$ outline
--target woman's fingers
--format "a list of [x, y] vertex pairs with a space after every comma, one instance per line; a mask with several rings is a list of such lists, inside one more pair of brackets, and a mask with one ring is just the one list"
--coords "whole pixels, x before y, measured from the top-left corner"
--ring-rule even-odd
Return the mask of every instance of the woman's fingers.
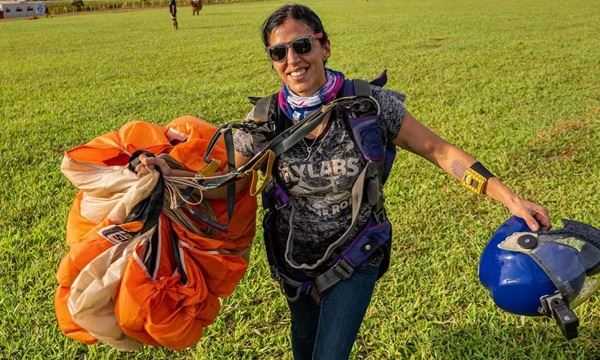
[[140, 163], [147, 169], [153, 169], [156, 167], [158, 167], [163, 175], [168, 176], [171, 174], [171, 168], [170, 168], [165, 160], [157, 157], [147, 157], [144, 155], [140, 155]]
[[149, 170], [147, 166], [142, 163], [140, 163], [136, 166], [135, 171], [135, 173], [139, 176], [144, 175], [149, 172]]
[[540, 224], [543, 230], [549, 230], [552, 226], [550, 218], [547, 209], [536, 204], [537, 208], [535, 212], [534, 216], [536, 219]]
[[141, 164], [145, 165], [147, 167], [153, 166], [154, 164], [154, 157], [149, 157], [144, 154], [141, 154], [139, 158]]
[[551, 228], [551, 222], [548, 213], [547, 209], [535, 203], [525, 200], [521, 200], [521, 202], [513, 214], [520, 217], [524, 219], [528, 226], [532, 231], [539, 231], [540, 229], [547, 230]]
[[146, 174], [151, 171], [150, 170], [154, 168], [154, 166], [153, 157], [149, 157], [143, 154], [139, 156], [140, 163], [135, 167], [135, 171], [138, 176], [141, 176]]
[[540, 226], [538, 222], [533, 216], [528, 213], [524, 213], [522, 217], [524, 217], [523, 218], [527, 224], [527, 225], [532, 231], [536, 232], [539, 230]]
[[533, 220], [544, 230], [548, 230], [551, 226], [551, 224], [547, 209], [537, 204], [532, 202], [526, 201], [526, 207]]

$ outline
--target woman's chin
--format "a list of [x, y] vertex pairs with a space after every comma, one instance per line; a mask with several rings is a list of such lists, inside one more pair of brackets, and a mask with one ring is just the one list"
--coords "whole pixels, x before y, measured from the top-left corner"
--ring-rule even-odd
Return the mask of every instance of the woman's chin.
[[297, 84], [288, 84], [288, 88], [295, 94], [301, 96], [311, 96], [320, 88], [312, 86], [314, 87], [309, 86], [309, 84], [301, 83], [299, 83], [301, 84], [295, 83]]

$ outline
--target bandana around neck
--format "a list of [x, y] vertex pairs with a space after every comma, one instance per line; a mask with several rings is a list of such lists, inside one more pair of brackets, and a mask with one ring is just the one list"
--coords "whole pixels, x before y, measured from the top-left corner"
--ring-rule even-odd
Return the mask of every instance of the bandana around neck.
[[344, 81], [344, 74], [330, 69], [326, 69], [326, 83], [317, 91], [311, 96], [305, 97], [294, 94], [286, 85], [283, 85], [278, 95], [278, 107], [286, 114], [288, 118], [295, 122], [303, 120], [308, 115], [312, 112], [320, 108], [320, 106], [333, 100], [343, 85]]

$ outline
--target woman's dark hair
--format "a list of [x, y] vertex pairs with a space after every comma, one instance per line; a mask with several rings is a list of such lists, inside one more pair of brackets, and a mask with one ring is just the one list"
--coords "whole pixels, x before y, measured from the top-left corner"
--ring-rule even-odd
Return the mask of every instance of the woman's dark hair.
[[315, 12], [306, 6], [297, 4], [289, 4], [281, 7], [273, 12], [264, 22], [262, 28], [262, 39], [265, 47], [269, 47], [269, 36], [274, 29], [284, 23], [286, 19], [291, 18], [304, 23], [310, 27], [315, 33], [321, 33], [324, 35], [319, 39], [322, 44], [328, 42], [328, 37], [325, 31], [321, 20]]

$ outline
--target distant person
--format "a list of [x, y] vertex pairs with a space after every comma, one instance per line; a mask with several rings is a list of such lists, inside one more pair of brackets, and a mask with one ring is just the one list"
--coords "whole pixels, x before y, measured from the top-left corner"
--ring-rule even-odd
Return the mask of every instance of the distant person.
[[[321, 20], [315, 12], [303, 5], [285, 5], [274, 11], [262, 25], [262, 40], [273, 69], [281, 81], [281, 89], [272, 96], [260, 99], [248, 115], [243, 127], [235, 133], [236, 165], [241, 166], [267, 146], [271, 140], [293, 125], [303, 123], [328, 103], [340, 103], [312, 130], [279, 155], [273, 168], [273, 179], [262, 195], [265, 211], [263, 225], [266, 250], [273, 277], [279, 281], [286, 296], [291, 315], [291, 343], [294, 360], [341, 360], [348, 358], [372, 296], [376, 282], [388, 268], [390, 256], [392, 230], [384, 205], [383, 184], [387, 178], [397, 148], [407, 150], [424, 158], [472, 190], [502, 203], [512, 214], [522, 218], [533, 231], [551, 226], [547, 209], [517, 195], [472, 156], [441, 138], [422, 124], [405, 108], [403, 93], [381, 88], [386, 80], [382, 77], [371, 83], [348, 80], [343, 73], [326, 67], [332, 46]], [[141, 160], [147, 166], [160, 166], [167, 175], [169, 166], [158, 157]]]
[[176, 0], [170, 0], [169, 6], [169, 10], [171, 15], [172, 24], [175, 30], [179, 29], [178, 28], [177, 17], [177, 7]]
[[203, 5], [202, 0], [192, 0], [191, 3], [192, 8], [193, 12], [193, 16], [198, 15], [199, 15], [199, 13], [202, 9]]

